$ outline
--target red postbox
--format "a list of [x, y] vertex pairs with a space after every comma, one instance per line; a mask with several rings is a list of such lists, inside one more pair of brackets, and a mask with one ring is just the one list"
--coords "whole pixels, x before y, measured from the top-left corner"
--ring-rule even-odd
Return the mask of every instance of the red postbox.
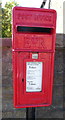
[[16, 108], [33, 107], [43, 106], [47, 106], [51, 105], [52, 101], [52, 97], [53, 79], [54, 61], [55, 47], [56, 29], [56, 11], [54, 10], [49, 9], [33, 8], [18, 7], [14, 7], [13, 12], [13, 33], [12, 42], [13, 60], [13, 81], [14, 91], [14, 105]]

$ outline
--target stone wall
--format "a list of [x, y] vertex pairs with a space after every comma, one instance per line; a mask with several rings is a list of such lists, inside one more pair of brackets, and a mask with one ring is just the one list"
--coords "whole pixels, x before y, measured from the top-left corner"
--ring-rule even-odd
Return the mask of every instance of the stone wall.
[[[53, 102], [51, 106], [49, 107], [40, 107], [36, 108], [36, 112], [35, 114], [36, 118], [63, 118], [63, 73], [65, 72], [63, 72], [65, 64], [64, 66], [64, 48], [65, 46], [64, 41], [65, 35], [59, 34], [57, 34], [56, 41], [56, 48], [55, 61], [54, 76], [54, 82], [53, 97]], [[13, 105], [13, 87], [12, 82], [13, 84], [12, 75], [12, 52], [11, 41], [12, 43], [11, 39], [7, 38], [3, 38], [5, 39], [2, 39], [2, 117], [5, 118], [26, 118], [26, 108], [19, 109], [15, 109]], [[65, 83], [64, 84], [65, 86]]]

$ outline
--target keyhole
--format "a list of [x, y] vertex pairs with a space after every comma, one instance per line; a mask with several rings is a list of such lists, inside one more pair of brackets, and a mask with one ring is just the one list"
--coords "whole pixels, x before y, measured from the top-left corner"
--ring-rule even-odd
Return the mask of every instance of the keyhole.
[[24, 79], [22, 77], [22, 82], [24, 82]]

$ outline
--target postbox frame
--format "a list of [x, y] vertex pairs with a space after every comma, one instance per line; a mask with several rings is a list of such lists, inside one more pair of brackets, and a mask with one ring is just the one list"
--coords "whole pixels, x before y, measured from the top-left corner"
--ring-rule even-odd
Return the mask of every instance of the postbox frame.
[[[17, 108], [34, 107], [48, 106], [52, 104], [52, 96], [53, 80], [54, 63], [55, 46], [56, 30], [56, 12], [57, 11], [53, 10], [34, 8], [17, 7], [14, 7], [13, 12], [13, 29], [12, 44], [13, 60], [13, 79], [14, 95], [14, 107]], [[43, 81], [42, 80], [43, 88], [45, 89], [41, 92], [32, 92], [32, 96], [33, 98], [35, 95], [39, 95], [40, 96], [39, 100], [40, 98], [41, 100], [41, 93], [42, 95], [44, 90], [47, 92], [48, 93], [43, 96], [44, 98], [43, 102], [41, 102], [41, 103], [35, 100], [35, 102], [33, 102], [30, 98], [31, 97], [30, 93], [27, 93], [25, 91], [26, 86], [26, 62], [31, 62], [29, 61], [33, 62], [34, 61], [43, 62], [43, 67], [44, 69], [44, 63], [46, 67], [47, 70], [46, 61], [47, 63], [48, 61], [47, 65], [49, 66], [49, 70], [47, 78], [46, 76], [47, 81], [45, 81], [45, 77], [44, 80], [42, 76]], [[25, 32], [23, 33], [17, 32], [17, 26], [38, 27], [51, 28], [52, 32], [51, 34], [46, 34], [47, 36], [46, 36], [41, 33], [41, 36], [42, 38], [43, 36], [44, 40], [48, 38], [49, 36], [49, 40], [53, 41], [52, 42], [50, 45], [49, 43], [50, 47], [41, 49], [37, 48], [37, 50], [34, 46], [34, 50], [32, 46], [29, 50], [29, 48], [26, 48], [22, 46], [21, 48], [21, 44], [22, 45], [24, 41], [22, 43], [20, 39], [24, 40], [23, 39], [26, 34], [28, 37], [33, 36], [33, 33], [25, 33]], [[53, 17], [50, 18], [54, 18], [53, 20], [53, 24], [51, 25], [52, 21], [49, 25], [49, 21], [48, 24], [43, 24], [45, 23], [41, 24], [40, 23], [38, 24], [34, 24], [34, 25], [30, 23], [31, 24], [27, 23], [26, 24], [20, 23], [19, 25], [19, 21], [17, 22], [16, 23], [17, 18], [16, 20], [16, 14], [19, 14], [19, 13], [16, 13], [20, 11], [20, 15], [23, 10], [25, 14], [26, 11], [33, 13], [34, 13], [34, 17], [36, 12], [37, 13], [38, 11], [38, 14], [42, 13], [43, 15], [43, 11], [46, 16], [48, 12], [51, 17], [53, 13]], [[38, 59], [32, 59], [32, 54], [34, 53], [38, 53]], [[23, 96], [26, 100], [27, 97], [25, 96], [28, 94], [29, 99], [30, 99], [30, 103], [28, 101], [28, 105], [27, 103], [23, 98], [24, 102], [22, 100]], [[34, 33], [35, 38], [38, 35], [39, 37], [38, 33]], [[43, 69], [43, 77], [45, 75], [44, 71], [48, 71]], [[48, 84], [49, 84], [47, 89], [47, 85], [46, 85], [46, 89], [44, 85], [45, 85], [45, 84]], [[23, 69], [23, 75], [21, 74], [21, 70]], [[23, 83], [21, 78], [24, 78], [24, 82]], [[46, 42], [44, 42], [46, 46], [47, 46], [48, 40], [46, 44]], [[17, 36], [19, 35], [19, 40]], [[44, 84], [44, 81], [45, 82], [47, 82], [47, 83]], [[24, 16], [23, 14], [23, 18], [24, 20]], [[22, 55], [23, 53], [23, 57], [22, 59]], [[26, 55], [27, 57], [25, 57], [25, 53]], [[50, 74], [51, 72], [52, 74], [52, 75]], [[24, 77], [21, 77], [22, 75]], [[48, 79], [49, 76], [49, 82]], [[26, 38], [25, 41], [26, 43]], [[41, 57], [44, 56], [43, 58]], [[48, 89], [47, 91], [45, 90]], [[28, 14], [27, 12], [26, 14]], [[20, 37], [21, 35], [21, 39]], [[23, 87], [24, 85], [25, 87]], [[19, 91], [20, 89], [20, 93]], [[41, 46], [41, 43], [40, 44]], [[28, 56], [27, 55], [28, 53]], [[25, 94], [22, 94], [23, 93]], [[44, 102], [45, 101], [47, 102]]]

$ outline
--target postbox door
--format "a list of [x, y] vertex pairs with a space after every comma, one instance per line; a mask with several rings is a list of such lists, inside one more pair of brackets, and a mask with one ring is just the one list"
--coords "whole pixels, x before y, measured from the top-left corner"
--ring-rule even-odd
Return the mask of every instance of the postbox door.
[[[14, 100], [16, 96], [17, 100], [16, 102], [15, 100], [15, 106], [18, 105], [29, 106], [33, 104], [35, 105], [33, 106], [37, 105], [40, 106], [38, 105], [50, 104], [51, 100], [52, 88], [53, 79], [52, 81], [53, 74], [52, 65], [53, 65], [52, 61], [53, 57], [53, 53], [38, 53], [22, 52], [16, 52], [15, 55], [16, 53], [15, 57], [15, 61], [17, 61], [16, 64], [16, 68], [15, 72], [16, 70], [14, 77], [17, 79], [14, 79], [14, 83], [15, 82], [17, 87], [13, 88], [15, 89], [14, 93], [15, 91]], [[37, 58], [31, 57], [34, 56], [34, 54], [38, 55]]]

